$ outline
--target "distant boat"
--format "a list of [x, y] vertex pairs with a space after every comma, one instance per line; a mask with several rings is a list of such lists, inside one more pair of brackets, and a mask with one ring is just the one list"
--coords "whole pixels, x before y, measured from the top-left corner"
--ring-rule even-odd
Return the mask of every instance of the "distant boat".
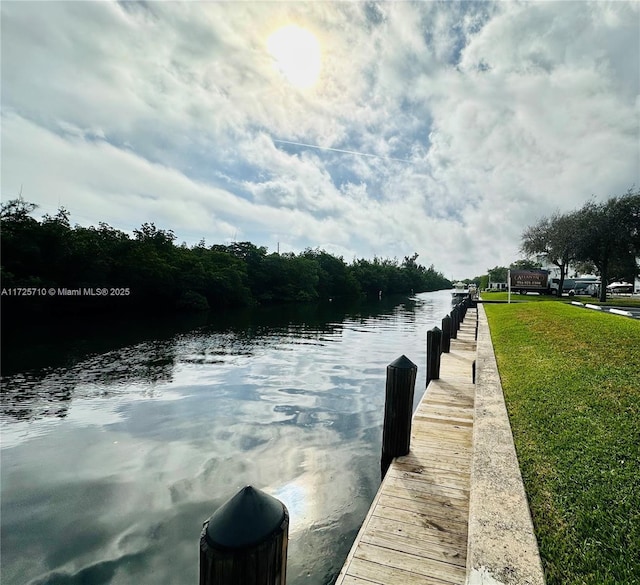
[[465, 284], [461, 282], [454, 283], [454, 288], [452, 291], [452, 302], [458, 302], [469, 296], [469, 289]]
[[454, 288], [452, 291], [452, 302], [456, 303], [468, 297], [474, 300], [478, 300], [478, 290], [477, 285], [473, 283], [466, 285], [462, 282], [458, 282], [454, 284]]
[[633, 293], [633, 286], [631, 283], [623, 282], [616, 282], [609, 284], [606, 288], [608, 292], [614, 294], [618, 294]]

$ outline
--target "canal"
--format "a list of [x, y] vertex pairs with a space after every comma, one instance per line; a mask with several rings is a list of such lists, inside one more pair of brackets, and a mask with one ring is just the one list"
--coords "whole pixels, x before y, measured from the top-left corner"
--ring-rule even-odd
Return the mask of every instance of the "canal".
[[198, 316], [181, 319], [127, 320], [57, 326], [12, 338], [12, 348], [3, 348], [1, 484], [1, 572], [3, 585], [55, 585], [155, 583], [182, 585], [197, 583], [199, 537], [203, 521], [222, 503], [248, 483], [284, 501], [291, 515], [287, 585], [328, 585], [334, 582], [378, 487], [386, 365], [403, 353], [419, 366], [415, 404], [424, 392], [426, 332], [451, 310], [449, 290], [357, 304], [332, 303], [246, 310], [216, 317]]

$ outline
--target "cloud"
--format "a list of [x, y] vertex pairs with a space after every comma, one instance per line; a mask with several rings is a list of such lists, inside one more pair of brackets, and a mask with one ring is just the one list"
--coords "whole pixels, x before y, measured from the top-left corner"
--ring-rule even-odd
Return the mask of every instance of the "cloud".
[[[24, 195], [52, 213], [60, 202], [71, 210], [73, 222], [94, 223], [101, 220], [128, 231], [149, 220], [176, 231], [179, 240], [217, 242], [236, 237], [275, 249], [279, 241], [294, 251], [320, 246], [350, 257], [403, 256], [418, 251], [421, 261], [456, 277], [473, 276], [516, 259], [521, 231], [541, 214], [578, 207], [593, 194], [602, 199], [640, 183], [640, 7], [634, 2], [600, 3], [544, 2], [513, 3], [2, 3], [2, 197], [8, 199], [24, 185]], [[292, 23], [316, 34], [323, 51], [320, 79], [315, 87], [300, 91], [287, 83], [266, 50], [266, 39], [276, 28]], [[314, 145], [319, 149], [281, 143], [277, 140]], [[365, 157], [336, 150], [364, 153], [386, 158]]]

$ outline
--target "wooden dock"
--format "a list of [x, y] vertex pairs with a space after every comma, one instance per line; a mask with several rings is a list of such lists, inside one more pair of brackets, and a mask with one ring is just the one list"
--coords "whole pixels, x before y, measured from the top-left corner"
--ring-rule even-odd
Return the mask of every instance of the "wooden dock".
[[451, 353], [441, 355], [440, 379], [431, 381], [413, 417], [410, 453], [392, 462], [334, 585], [464, 585], [466, 579], [467, 545], [475, 386], [472, 382], [472, 364], [476, 357], [475, 333], [477, 320], [477, 309], [468, 310], [457, 339], [451, 339]]

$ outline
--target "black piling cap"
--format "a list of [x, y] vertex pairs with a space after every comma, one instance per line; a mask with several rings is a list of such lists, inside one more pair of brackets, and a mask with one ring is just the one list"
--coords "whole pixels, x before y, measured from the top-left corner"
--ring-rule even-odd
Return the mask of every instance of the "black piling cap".
[[389, 364], [388, 368], [389, 367], [401, 369], [408, 369], [417, 368], [417, 366], [408, 358], [404, 355], [401, 356]]
[[211, 546], [217, 547], [237, 549], [253, 546], [265, 540], [272, 534], [278, 530], [284, 519], [287, 510], [279, 500], [261, 491], [250, 486], [246, 486], [219, 508], [214, 513], [208, 521], [206, 536]]

